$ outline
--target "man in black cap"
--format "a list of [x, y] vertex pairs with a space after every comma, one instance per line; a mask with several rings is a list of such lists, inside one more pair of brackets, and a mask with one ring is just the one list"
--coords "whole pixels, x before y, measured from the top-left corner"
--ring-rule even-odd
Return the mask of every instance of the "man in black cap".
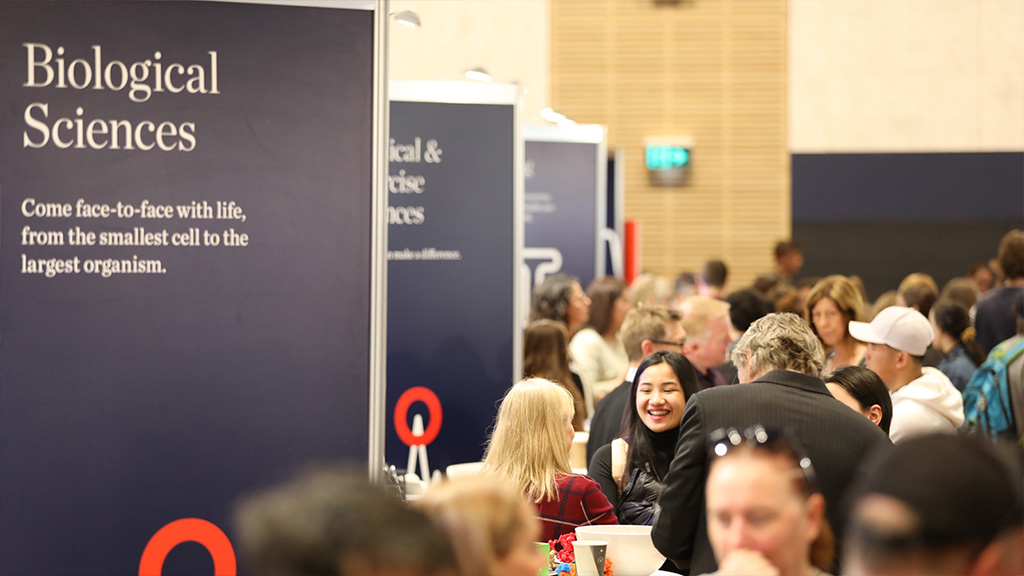
[[909, 439], [875, 458], [856, 488], [845, 548], [844, 573], [850, 576], [871, 575], [1024, 575], [1024, 498], [1022, 494], [1021, 452], [1009, 447], [1004, 455], [995, 444], [964, 436], [933, 435]]

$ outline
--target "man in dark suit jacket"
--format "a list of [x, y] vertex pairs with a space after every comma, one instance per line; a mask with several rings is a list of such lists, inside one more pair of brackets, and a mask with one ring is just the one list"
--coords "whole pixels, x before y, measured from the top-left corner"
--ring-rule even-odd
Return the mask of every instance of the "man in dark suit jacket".
[[707, 536], [704, 493], [708, 462], [705, 442], [709, 433], [719, 428], [734, 427], [741, 429], [757, 424], [788, 429], [805, 448], [812, 462], [826, 501], [826, 516], [838, 538], [842, 526], [838, 512], [839, 503], [858, 466], [873, 449], [890, 444], [887, 435], [869, 420], [833, 398], [819, 376], [824, 366], [824, 351], [810, 328], [798, 315], [784, 313], [769, 315], [753, 323], [734, 348], [732, 358], [737, 367], [741, 385], [714, 388], [700, 392], [688, 401], [682, 419], [675, 457], [666, 476], [652, 533], [654, 544], [661, 553], [692, 574], [715, 572], [717, 565]]

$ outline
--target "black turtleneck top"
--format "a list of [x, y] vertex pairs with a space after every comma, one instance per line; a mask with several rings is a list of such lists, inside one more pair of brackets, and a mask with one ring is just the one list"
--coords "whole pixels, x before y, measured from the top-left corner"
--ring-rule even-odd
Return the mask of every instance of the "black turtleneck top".
[[[602, 491], [615, 508], [619, 506], [619, 489], [616, 480], [612, 477], [611, 454], [611, 443], [604, 445], [596, 451], [588, 468], [588, 475], [599, 483]], [[666, 431], [657, 433], [645, 428], [645, 432], [650, 440], [654, 451], [654, 458], [650, 465], [659, 480], [664, 478], [668, 471], [671, 461], [675, 454], [675, 448], [679, 432], [678, 427]], [[632, 471], [627, 465], [624, 481], [628, 480]]]
[[679, 433], [679, 427], [669, 430], [657, 433], [645, 428], [645, 432], [650, 440], [651, 444], [654, 449], [653, 470], [656, 474], [657, 479], [660, 481], [664, 478], [668, 471], [671, 461], [674, 456]]

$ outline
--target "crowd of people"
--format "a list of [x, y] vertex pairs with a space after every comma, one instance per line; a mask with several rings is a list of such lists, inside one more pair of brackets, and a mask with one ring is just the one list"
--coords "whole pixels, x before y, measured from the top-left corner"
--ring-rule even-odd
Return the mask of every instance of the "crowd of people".
[[[435, 483], [411, 507], [383, 489], [338, 471], [317, 471], [240, 503], [236, 517], [243, 557], [254, 574], [386, 574], [535, 576], [549, 561], [536, 545], [590, 524], [650, 525], [652, 542], [667, 559], [662, 571], [696, 575], [1024, 574], [1024, 262], [1024, 231], [1012, 230], [1002, 239], [995, 262], [975, 265], [941, 289], [929, 275], [916, 272], [872, 303], [858, 278], [839, 275], [799, 280], [804, 257], [796, 243], [780, 241], [775, 250], [777, 268], [743, 289], [727, 291], [728, 267], [720, 260], [709, 261], [697, 274], [680, 274], [676, 282], [648, 273], [630, 285], [613, 278], [598, 279], [586, 289], [566, 275], [549, 276], [535, 291], [524, 339], [524, 378], [509, 389], [500, 403], [478, 476]], [[1000, 370], [997, 394], [986, 388], [981, 402], [1009, 402], [1004, 430], [971, 420], [978, 411], [979, 376], [991, 363]], [[570, 465], [570, 448], [578, 432], [589, 431], [586, 475]]]

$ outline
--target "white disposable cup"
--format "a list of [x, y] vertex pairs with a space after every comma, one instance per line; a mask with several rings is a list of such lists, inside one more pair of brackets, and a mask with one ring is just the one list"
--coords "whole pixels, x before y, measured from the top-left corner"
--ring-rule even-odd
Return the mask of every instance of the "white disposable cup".
[[608, 543], [607, 541], [589, 540], [575, 540], [573, 544], [577, 576], [603, 576]]

